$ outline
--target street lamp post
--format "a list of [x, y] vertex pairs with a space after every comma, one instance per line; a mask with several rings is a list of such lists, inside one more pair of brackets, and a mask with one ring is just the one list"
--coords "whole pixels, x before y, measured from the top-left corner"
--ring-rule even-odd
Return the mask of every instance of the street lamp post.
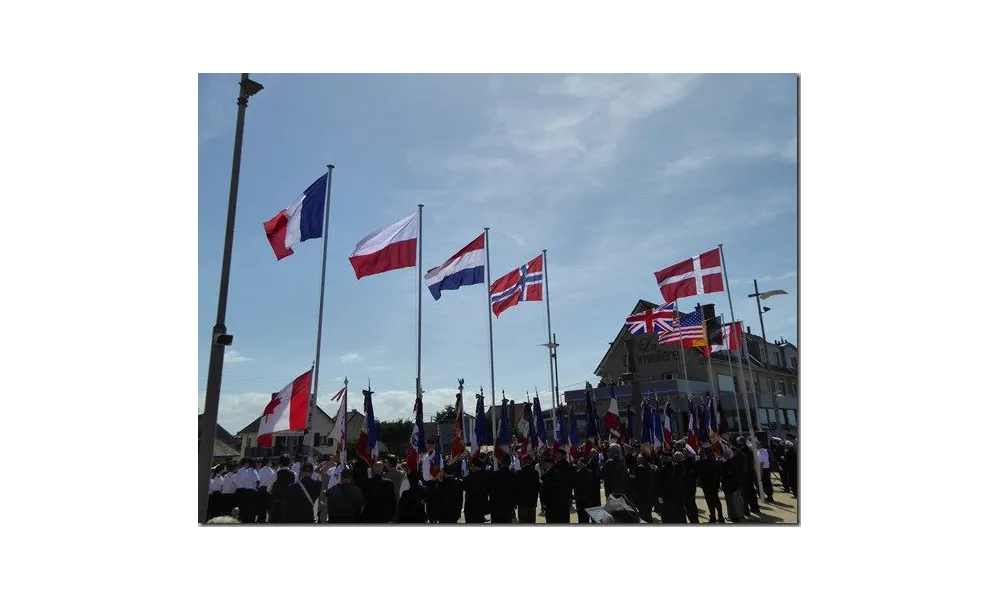
[[225, 347], [232, 345], [233, 336], [227, 333], [225, 323], [235, 222], [245, 114], [249, 98], [263, 89], [262, 85], [249, 79], [249, 73], [243, 73], [240, 82], [240, 93], [237, 100], [238, 110], [228, 209], [216, 323], [213, 329], [207, 384], [205, 408], [202, 420], [199, 447], [198, 490], [199, 523], [207, 523], [207, 511], [209, 484], [218, 414]]
[[[764, 365], [769, 367], [769, 361], [767, 353], [767, 336], [764, 328], [763, 313], [770, 309], [761, 307], [761, 297], [767, 298], [774, 295], [783, 294], [787, 293], [783, 290], [772, 290], [763, 293], [759, 292], [757, 280], [754, 278], [754, 294], [749, 294], [748, 297], [757, 299], [756, 300], [763, 344]], [[772, 408], [775, 414], [775, 422], [779, 429], [782, 427], [777, 413], [778, 410], [775, 395], [777, 390], [768, 389], [772, 402]]]

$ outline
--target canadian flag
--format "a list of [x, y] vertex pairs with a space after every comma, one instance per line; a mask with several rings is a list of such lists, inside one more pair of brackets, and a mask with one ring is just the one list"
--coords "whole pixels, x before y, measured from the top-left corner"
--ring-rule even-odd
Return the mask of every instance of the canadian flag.
[[307, 421], [311, 383], [312, 369], [301, 375], [279, 392], [272, 394], [270, 402], [266, 405], [261, 417], [258, 429], [259, 444], [263, 447], [270, 447], [274, 433], [295, 430], [305, 430]]

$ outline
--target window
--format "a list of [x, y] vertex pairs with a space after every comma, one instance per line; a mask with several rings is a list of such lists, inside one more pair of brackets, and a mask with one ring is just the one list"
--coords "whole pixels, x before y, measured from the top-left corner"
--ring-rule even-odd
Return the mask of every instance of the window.
[[781, 364], [780, 361], [779, 353], [777, 351], [775, 352], [774, 353], [774, 364], [779, 365]]
[[318, 433], [314, 433], [313, 444], [311, 444], [315, 447], [321, 445], [321, 435]]
[[760, 393], [760, 389], [759, 380], [756, 380], [755, 378], [754, 384], [754, 388], [755, 392], [759, 394]]
[[732, 376], [723, 374], [717, 375], [718, 381], [718, 388], [720, 392], [733, 392], [735, 389], [735, 380]]
[[797, 397], [797, 385], [794, 381], [790, 384], [791, 386], [791, 392], [793, 396]]
[[786, 413], [787, 424], [792, 427], [797, 427], [796, 418], [796, 410], [790, 409], [785, 411]]
[[770, 378], [768, 378], [767, 381], [769, 393], [772, 394], [774, 393], [774, 381]]
[[785, 395], [786, 395], [786, 384], [784, 380], [779, 380], [778, 382], [779, 386], [779, 390], [780, 394]]
[[791, 357], [790, 359], [792, 367], [795, 370], [797, 370], [797, 358], [795, 357]]

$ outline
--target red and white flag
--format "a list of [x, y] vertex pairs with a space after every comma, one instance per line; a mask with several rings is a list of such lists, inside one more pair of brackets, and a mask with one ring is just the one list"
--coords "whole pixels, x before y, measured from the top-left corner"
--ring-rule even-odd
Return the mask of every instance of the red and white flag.
[[272, 394], [270, 402], [265, 406], [258, 428], [259, 446], [270, 448], [274, 433], [288, 431], [305, 430], [307, 423], [307, 417], [311, 387], [312, 369], [298, 377], [279, 392]]
[[384, 228], [371, 233], [358, 242], [350, 260], [358, 279], [364, 277], [402, 268], [415, 267], [417, 260], [417, 243], [419, 224], [418, 213], [414, 213]]
[[734, 324], [728, 324], [722, 328], [722, 345], [713, 344], [710, 351], [714, 352], [724, 350], [738, 351], [742, 348], [743, 338], [741, 321]]
[[672, 302], [680, 298], [725, 291], [723, 283], [723, 274], [721, 262], [721, 250], [717, 248], [663, 269], [654, 273], [657, 283], [665, 302]]
[[609, 437], [613, 435], [617, 439], [621, 440], [621, 429], [620, 425], [617, 401], [616, 397], [612, 395], [610, 399], [609, 406], [604, 416], [604, 425]]

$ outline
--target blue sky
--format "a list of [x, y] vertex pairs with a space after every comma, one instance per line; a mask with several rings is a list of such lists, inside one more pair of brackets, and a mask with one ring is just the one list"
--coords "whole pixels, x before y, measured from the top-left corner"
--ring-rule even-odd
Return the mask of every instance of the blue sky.
[[[575, 389], [587, 381], [637, 299], [660, 300], [652, 272], [723, 243], [736, 314], [759, 333], [754, 301], [746, 298], [756, 277], [763, 289], [782, 288], [790, 294], [768, 300], [767, 337], [797, 341], [796, 78], [792, 75], [653, 76], [359, 75], [251, 75], [266, 88], [251, 100], [247, 113], [227, 319], [234, 341], [225, 364], [219, 422], [233, 433], [259, 415], [269, 395], [309, 368], [314, 357], [322, 240], [300, 243], [293, 256], [277, 263], [261, 227], [334, 163], [319, 405], [327, 410], [345, 375], [351, 380], [351, 403], [360, 409], [360, 391], [371, 377], [377, 418], [410, 417], [416, 372], [416, 272], [411, 268], [357, 280], [347, 259], [359, 238], [425, 205], [423, 268], [436, 266], [490, 226], [492, 278], [523, 264], [547, 248], [553, 329], [559, 340], [560, 389]], [[214, 324], [232, 156], [239, 74], [198, 76], [199, 254], [198, 396], [203, 408], [211, 328]], [[465, 377], [467, 388], [490, 387], [484, 286], [447, 292], [435, 303], [424, 286], [422, 378], [428, 414], [453, 400], [458, 377]], [[544, 303], [526, 303], [510, 309], [494, 321], [497, 400], [503, 387], [518, 400], [537, 386], [544, 406], [550, 406]], [[725, 293], [682, 300], [682, 310], [707, 301], [729, 316]]]

